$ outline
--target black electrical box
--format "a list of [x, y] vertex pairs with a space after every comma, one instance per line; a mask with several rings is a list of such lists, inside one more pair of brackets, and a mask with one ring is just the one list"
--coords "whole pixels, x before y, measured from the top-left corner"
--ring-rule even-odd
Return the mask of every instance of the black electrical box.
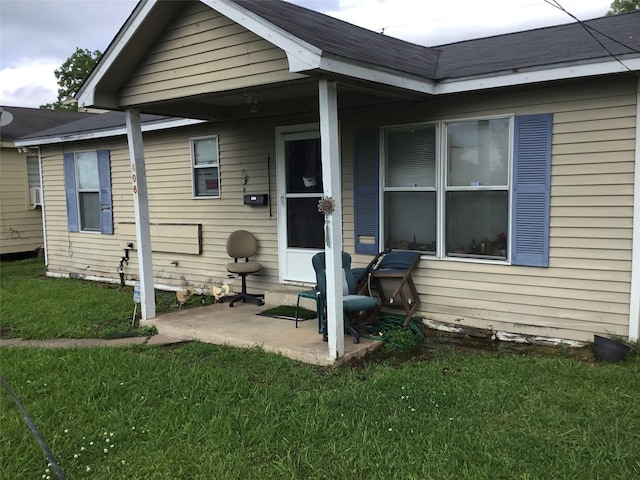
[[244, 196], [244, 205], [268, 205], [268, 194], [248, 194]]

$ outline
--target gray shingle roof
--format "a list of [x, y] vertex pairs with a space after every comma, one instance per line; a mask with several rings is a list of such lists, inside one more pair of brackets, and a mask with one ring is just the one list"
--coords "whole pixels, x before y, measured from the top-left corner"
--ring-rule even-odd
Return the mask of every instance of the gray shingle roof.
[[[91, 114], [86, 118], [54, 127], [46, 130], [34, 132], [28, 135], [20, 137], [19, 140], [28, 140], [32, 138], [37, 138], [54, 137], [96, 132], [126, 127], [125, 113], [118, 110], [99, 114]], [[174, 117], [146, 114], [141, 114], [140, 118], [143, 125], [151, 123], [174, 120]]]
[[0, 128], [0, 140], [5, 141], [12, 141], [18, 138], [32, 133], [70, 123], [82, 119], [90, 117], [95, 114], [78, 112], [54, 110], [31, 108], [7, 106], [3, 106], [2, 109], [12, 114], [13, 120], [7, 125]]
[[[517, 69], [538, 67], [569, 62], [587, 62], [606, 58], [608, 54], [588, 32], [585, 28], [577, 23], [562, 25], [454, 43], [437, 47], [441, 52], [436, 78], [441, 79], [510, 71]], [[636, 54], [640, 53], [640, 11], [632, 13], [599, 18], [583, 22], [598, 40], [611, 52], [616, 55]], [[614, 42], [611, 37], [624, 45]]]
[[[610, 55], [576, 22], [563, 25], [471, 40], [433, 47], [420, 46], [370, 31], [316, 12], [279, 0], [232, 0], [238, 5], [262, 17], [276, 26], [330, 54], [420, 76], [427, 79], [437, 80], [503, 72], [526, 68], [565, 63], [586, 62], [606, 58]], [[620, 55], [640, 52], [640, 11], [631, 13], [599, 18], [584, 23], [633, 48], [626, 48], [598, 33], [594, 33], [613, 53]]]
[[238, 5], [262, 17], [271, 23], [329, 54], [393, 69], [402, 72], [429, 78], [434, 76], [439, 53], [437, 50], [417, 45], [365, 29], [320, 13], [279, 0], [232, 0]]

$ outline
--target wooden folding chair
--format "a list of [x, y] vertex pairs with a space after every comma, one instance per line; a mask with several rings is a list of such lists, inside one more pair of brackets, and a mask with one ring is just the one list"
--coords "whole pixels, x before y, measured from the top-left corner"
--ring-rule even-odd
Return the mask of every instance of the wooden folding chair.
[[403, 326], [407, 326], [420, 305], [420, 299], [411, 274], [420, 260], [420, 252], [392, 250], [384, 255], [379, 263], [370, 271], [368, 281], [360, 288], [370, 288], [377, 291], [380, 298], [382, 307], [397, 308], [403, 309], [406, 315]]

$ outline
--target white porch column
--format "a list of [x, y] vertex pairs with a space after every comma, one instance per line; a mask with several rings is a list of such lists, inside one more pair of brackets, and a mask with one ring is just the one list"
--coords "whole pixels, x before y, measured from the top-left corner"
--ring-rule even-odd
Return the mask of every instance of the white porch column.
[[342, 281], [342, 217], [341, 194], [341, 166], [339, 144], [339, 132], [337, 106], [337, 83], [321, 79], [319, 83], [319, 100], [321, 149], [324, 195], [332, 198], [335, 203], [335, 208], [332, 214], [328, 215], [325, 227], [325, 242], [327, 293], [327, 329], [330, 359], [334, 360], [344, 355], [344, 331]]
[[633, 222], [632, 239], [632, 270], [630, 304], [629, 331], [629, 340], [636, 341], [640, 339], [640, 78], [637, 83], [636, 106], [636, 132], [635, 155], [634, 194]]
[[141, 314], [143, 320], [151, 319], [156, 317], [151, 241], [150, 236], [148, 198], [144, 157], [144, 148], [139, 111], [134, 109], [127, 109], [125, 113], [131, 169], [132, 184], [135, 212], [136, 241], [139, 269], [139, 277], [141, 292]]

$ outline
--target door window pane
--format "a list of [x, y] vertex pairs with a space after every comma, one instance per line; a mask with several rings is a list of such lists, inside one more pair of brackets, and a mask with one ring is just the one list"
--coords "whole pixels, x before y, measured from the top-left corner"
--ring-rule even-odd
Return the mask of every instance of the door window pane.
[[508, 191], [455, 191], [446, 193], [446, 250], [448, 256], [492, 256], [506, 259], [507, 245], [506, 234], [508, 230]]
[[318, 197], [311, 198], [287, 198], [287, 225], [288, 247], [295, 248], [324, 249], [324, 217], [318, 210]]
[[385, 247], [390, 248], [416, 250], [435, 253], [436, 249], [436, 192], [400, 192], [394, 191], [385, 193]]
[[322, 174], [322, 169], [319, 138], [312, 139], [294, 140], [285, 142], [285, 165], [286, 171], [287, 193], [323, 193]]
[[503, 118], [453, 123], [447, 124], [447, 149], [448, 161], [447, 186], [506, 186], [508, 182], [509, 146], [509, 119]]

